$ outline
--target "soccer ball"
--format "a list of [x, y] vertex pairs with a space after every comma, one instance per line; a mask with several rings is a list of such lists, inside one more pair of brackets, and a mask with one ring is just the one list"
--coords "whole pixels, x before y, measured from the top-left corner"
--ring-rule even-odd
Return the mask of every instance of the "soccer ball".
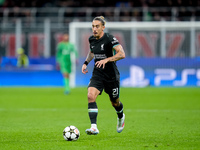
[[72, 125], [68, 126], [63, 130], [63, 136], [66, 141], [74, 141], [78, 140], [79, 136], [80, 138], [80, 133], [77, 127], [76, 127]]

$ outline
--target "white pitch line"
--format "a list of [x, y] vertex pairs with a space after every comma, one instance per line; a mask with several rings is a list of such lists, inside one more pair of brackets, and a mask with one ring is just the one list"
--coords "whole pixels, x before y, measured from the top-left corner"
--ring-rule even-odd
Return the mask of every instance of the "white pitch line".
[[48, 112], [61, 111], [70, 111], [68, 110], [73, 111], [78, 111], [76, 110], [81, 111], [86, 111], [87, 113], [87, 107], [86, 109], [72, 108], [0, 108], [0, 112], [6, 111], [15, 112], [41, 112], [39, 111], [43, 112], [46, 111], [46, 112], [50, 111]]
[[59, 109], [55, 109], [53, 108], [54, 109], [42, 108], [25, 108], [13, 109], [9, 108], [11, 109], [0, 108], [0, 111], [56, 111]]
[[123, 109], [127, 112], [148, 112], [153, 113], [164, 112], [168, 113], [166, 112], [173, 112], [177, 113], [178, 112], [195, 112], [196, 113], [200, 112], [200, 110], [194, 109], [189, 110], [191, 109]]
[[[18, 109], [12, 108], [0, 108], [0, 112], [7, 111], [11, 111], [15, 112], [13, 111], [29, 112], [27, 111], [31, 112], [32, 110], [32, 112], [36, 111], [34, 112], [41, 111], [41, 112], [44, 111], [50, 112], [57, 111], [64, 111], [68, 110], [73, 111], [87, 111], [87, 108], [83, 109], [82, 107], [81, 109], [75, 108], [60, 108], [62, 109], [56, 108], [16, 108]], [[156, 113], [163, 112], [167, 113], [174, 112], [174, 113], [189, 112], [200, 113], [200, 110], [196, 109], [190, 109], [192, 110], [188, 109], [124, 109], [125, 112], [136, 112], [143, 113], [141, 112], [148, 113]], [[108, 109], [101, 109], [101, 111], [108, 111]], [[110, 109], [109, 110], [110, 112]]]

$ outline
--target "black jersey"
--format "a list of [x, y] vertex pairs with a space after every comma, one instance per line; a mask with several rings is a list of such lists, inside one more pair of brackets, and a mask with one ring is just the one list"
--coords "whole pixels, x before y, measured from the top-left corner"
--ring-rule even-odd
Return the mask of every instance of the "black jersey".
[[[111, 57], [116, 54], [115, 53], [114, 47], [119, 44], [118, 40], [112, 35], [108, 34], [109, 33], [104, 33], [103, 37], [97, 40], [94, 36], [92, 36], [89, 38], [90, 48], [91, 51], [94, 55], [94, 61], [96, 62], [103, 59], [110, 57]], [[102, 68], [103, 67], [99, 68], [95, 66], [94, 67], [93, 73], [93, 77], [98, 77], [103, 78], [108, 81], [110, 81], [114, 80], [119, 79], [119, 73], [118, 69], [116, 65], [116, 62], [108, 62], [107, 64], [106, 62], [104, 69]]]

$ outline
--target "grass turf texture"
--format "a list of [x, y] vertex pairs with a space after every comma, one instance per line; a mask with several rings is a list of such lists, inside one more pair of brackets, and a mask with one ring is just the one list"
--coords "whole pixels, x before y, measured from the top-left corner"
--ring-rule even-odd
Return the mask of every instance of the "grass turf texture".
[[[35, 150], [41, 149], [48, 150], [65, 150], [67, 149], [80, 150], [106, 149], [104, 150], [153, 149], [172, 149], [177, 150], [200, 149], [200, 88], [121, 88], [121, 99], [124, 105], [124, 111], [126, 115], [125, 127], [123, 133], [116, 133], [117, 116], [108, 99], [108, 96], [104, 93], [97, 98], [97, 102], [99, 110], [98, 119], [98, 128], [101, 132], [96, 136], [90, 136], [85, 134], [85, 129], [89, 128], [90, 124], [87, 109], [87, 88], [76, 88], [72, 90], [70, 95], [63, 95], [63, 88], [0, 88], [0, 149], [5, 150]], [[74, 142], [65, 141], [62, 135], [63, 129], [69, 125], [74, 125], [79, 129], [81, 134], [79, 140]]]

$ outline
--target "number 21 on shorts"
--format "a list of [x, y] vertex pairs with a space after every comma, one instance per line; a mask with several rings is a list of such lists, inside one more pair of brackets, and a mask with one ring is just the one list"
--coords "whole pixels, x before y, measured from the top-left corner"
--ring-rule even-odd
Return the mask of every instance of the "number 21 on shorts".
[[119, 92], [118, 88], [111, 89], [113, 90], [112, 96], [113, 94], [113, 97], [116, 97], [117, 96]]

